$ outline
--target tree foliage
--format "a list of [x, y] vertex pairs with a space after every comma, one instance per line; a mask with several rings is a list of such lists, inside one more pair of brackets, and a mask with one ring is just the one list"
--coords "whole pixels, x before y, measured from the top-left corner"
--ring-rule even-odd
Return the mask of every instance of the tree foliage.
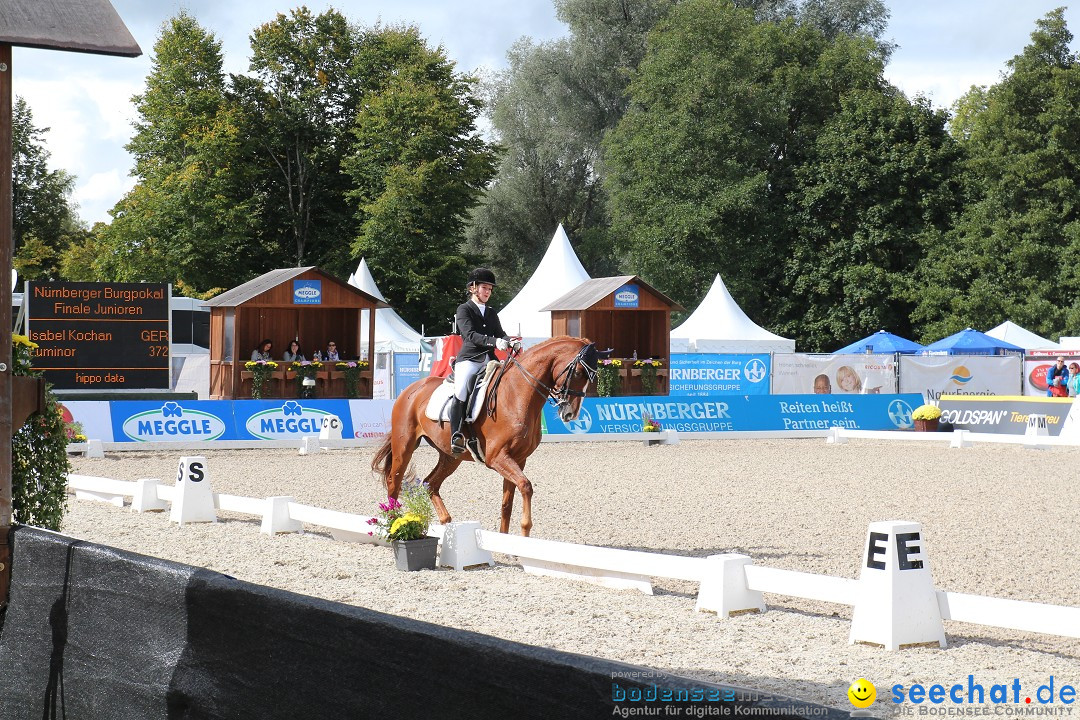
[[72, 243], [81, 241], [84, 232], [70, 198], [75, 178], [63, 170], [49, 169], [50, 155], [45, 146], [44, 135], [49, 129], [35, 127], [31, 108], [21, 96], [14, 103], [12, 115], [12, 139], [13, 265], [24, 279], [57, 279], [60, 275], [60, 257]]
[[1077, 184], [1080, 168], [1080, 66], [1069, 46], [1072, 39], [1060, 8], [1040, 19], [1028, 45], [1008, 63], [1009, 70], [998, 85], [971, 93], [963, 100], [959, 136], [967, 156], [963, 177], [963, 208], [952, 231], [932, 248], [920, 272], [922, 294], [913, 316], [925, 339], [939, 337], [967, 326], [985, 328], [1009, 319], [1046, 336], [1080, 325], [1080, 273], [1071, 260], [1080, 250], [1080, 191]]

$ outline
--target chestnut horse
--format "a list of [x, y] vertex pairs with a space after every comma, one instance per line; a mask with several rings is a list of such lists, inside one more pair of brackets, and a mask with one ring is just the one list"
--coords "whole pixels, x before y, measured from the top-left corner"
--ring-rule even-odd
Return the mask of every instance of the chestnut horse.
[[[566, 423], [577, 418], [588, 383], [595, 380], [598, 355], [594, 346], [589, 340], [563, 336], [545, 341], [516, 357], [511, 356], [502, 365], [485, 402], [485, 407], [470, 428], [478, 440], [486, 464], [504, 478], [499, 532], [508, 532], [515, 490], [520, 491], [522, 498], [521, 532], [527, 537], [532, 527], [531, 512], [532, 485], [523, 472], [527, 459], [541, 441], [541, 411], [548, 400], [555, 403], [559, 417]], [[451, 428], [449, 422], [432, 421], [424, 415], [429, 398], [444, 378], [430, 377], [413, 383], [396, 399], [392, 412], [392, 429], [372, 460], [372, 469], [384, 479], [389, 497], [397, 498], [411, 457], [423, 438], [439, 452], [437, 464], [425, 479], [430, 489], [433, 505], [443, 525], [452, 520], [439, 493], [442, 482], [465, 460], [474, 460], [470, 449], [456, 457], [450, 453]]]

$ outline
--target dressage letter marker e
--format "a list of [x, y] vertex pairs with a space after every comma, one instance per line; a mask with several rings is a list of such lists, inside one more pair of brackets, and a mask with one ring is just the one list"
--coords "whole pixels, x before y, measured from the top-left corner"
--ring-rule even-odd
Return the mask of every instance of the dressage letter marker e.
[[853, 613], [850, 643], [863, 642], [882, 645], [889, 650], [897, 650], [903, 645], [935, 643], [944, 648], [946, 644], [936, 592], [933, 585], [920, 524], [900, 521], [871, 522], [867, 533], [865, 562], [860, 574], [858, 595]]
[[177, 522], [182, 526], [186, 522], [216, 522], [216, 515], [214, 499], [205, 458], [200, 456], [180, 457], [174, 496], [170, 513], [170, 521]]

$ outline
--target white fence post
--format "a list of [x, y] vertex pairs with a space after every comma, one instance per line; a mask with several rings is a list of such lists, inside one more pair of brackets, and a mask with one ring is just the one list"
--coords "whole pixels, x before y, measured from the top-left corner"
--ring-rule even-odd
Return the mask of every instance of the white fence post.
[[320, 438], [315, 436], [305, 436], [301, 438], [301, 444], [299, 450], [299, 455], [302, 456], [317, 454], [321, 449]]
[[935, 642], [942, 648], [946, 643], [936, 591], [933, 587], [927, 552], [919, 523], [900, 521], [870, 522], [866, 538], [864, 558], [852, 620], [849, 643], [864, 642], [882, 645], [888, 650], [897, 650], [902, 645], [919, 644]]
[[708, 555], [695, 609], [699, 612], [705, 611], [717, 613], [718, 617], [727, 618], [733, 612], [752, 610], [762, 612], [766, 609], [761, 592], [749, 590], [745, 570], [746, 566], [752, 564], [752, 559], [748, 555], [728, 554]]
[[294, 498], [287, 496], [273, 496], [265, 499], [265, 509], [263, 514], [260, 532], [271, 536], [280, 532], [303, 532], [303, 526], [300, 521], [292, 519], [288, 503], [294, 502]]
[[468, 522], [451, 522], [444, 526], [444, 531], [440, 546], [440, 552], [439, 565], [453, 567], [455, 571], [460, 571], [469, 566], [484, 564], [492, 566], [494, 563], [491, 552], [480, 548], [477, 541], [477, 534], [481, 529], [481, 523], [473, 521]]
[[157, 489], [159, 482], [156, 478], [142, 478], [137, 481], [137, 487], [132, 499], [132, 510], [137, 512], [156, 511], [160, 511], [166, 509], [166, 503], [159, 499]]
[[180, 457], [177, 479], [170, 514], [170, 521], [177, 522], [182, 526], [186, 522], [216, 522], [216, 510], [205, 457], [197, 456]]
[[102, 441], [98, 439], [89, 439], [86, 443], [86, 447], [85, 458], [100, 459], [104, 458], [104, 453]]

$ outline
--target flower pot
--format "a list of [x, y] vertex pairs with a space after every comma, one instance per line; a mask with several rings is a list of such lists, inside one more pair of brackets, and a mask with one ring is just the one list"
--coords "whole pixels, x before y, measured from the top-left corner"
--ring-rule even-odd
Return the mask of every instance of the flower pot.
[[435, 569], [439, 538], [427, 536], [419, 539], [406, 541], [398, 540], [391, 541], [391, 545], [394, 551], [397, 569], [404, 571], [415, 571], [423, 569]]
[[915, 429], [916, 431], [925, 432], [937, 432], [939, 428], [939, 418], [929, 419], [930, 420], [918, 419], [914, 419]]

